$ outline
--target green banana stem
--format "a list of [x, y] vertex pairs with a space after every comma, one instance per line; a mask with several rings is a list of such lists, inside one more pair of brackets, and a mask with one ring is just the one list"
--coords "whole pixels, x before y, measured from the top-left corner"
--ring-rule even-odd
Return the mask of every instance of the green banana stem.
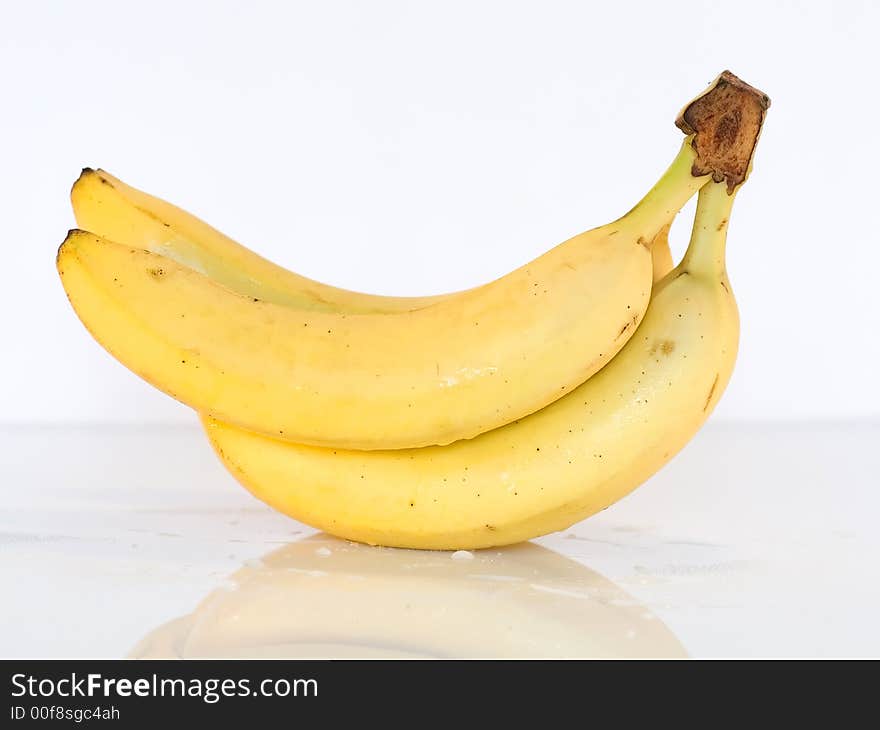
[[738, 188], [729, 194], [725, 183], [712, 182], [702, 188], [699, 192], [697, 207], [689, 246], [679, 267], [679, 272], [685, 271], [690, 274], [712, 278], [726, 278], [725, 248], [730, 214]]
[[[655, 225], [656, 215], [665, 213], [667, 221], [699, 188], [698, 206], [689, 247], [678, 270], [701, 275], [726, 277], [725, 253], [726, 231], [735, 193], [751, 172], [755, 148], [771, 101], [768, 96], [727, 71], [723, 71], [706, 90], [686, 105], [679, 114], [676, 124], [687, 136], [678, 156], [658, 183], [628, 215], [643, 216], [646, 225]], [[661, 226], [648, 232], [648, 241], [652, 240]]]
[[710, 175], [695, 176], [692, 171], [697, 156], [692, 145], [693, 136], [688, 136], [683, 142], [678, 154], [660, 179], [634, 207], [619, 220], [625, 219], [639, 230], [644, 241], [651, 242], [659, 232], [692, 197], [699, 190], [711, 179]]

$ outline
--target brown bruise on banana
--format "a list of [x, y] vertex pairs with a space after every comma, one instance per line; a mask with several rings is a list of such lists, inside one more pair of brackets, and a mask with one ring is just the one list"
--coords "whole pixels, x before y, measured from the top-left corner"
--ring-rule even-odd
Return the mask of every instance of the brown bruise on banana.
[[717, 386], [719, 380], [720, 374], [716, 373], [715, 377], [711, 386], [704, 406], [702, 410], [705, 412], [708, 410]]
[[621, 328], [615, 338], [615, 341], [619, 340], [626, 333], [629, 328], [637, 325], [639, 321], [639, 317], [635, 315], [631, 319], [626, 322]]
[[666, 356], [670, 356], [675, 349], [675, 342], [671, 340], [665, 339], [654, 342], [650, 349], [649, 354], [654, 355], [659, 352]]
[[[741, 80], [729, 71], [723, 71], [707, 90], [686, 105], [677, 118], [676, 125], [687, 135], [694, 135], [692, 145], [697, 155], [691, 173], [696, 176], [711, 174], [714, 181], [719, 183], [726, 181], [728, 194], [732, 193], [748, 176], [754, 152], [770, 101], [767, 95]], [[727, 224], [725, 219], [719, 229]]]

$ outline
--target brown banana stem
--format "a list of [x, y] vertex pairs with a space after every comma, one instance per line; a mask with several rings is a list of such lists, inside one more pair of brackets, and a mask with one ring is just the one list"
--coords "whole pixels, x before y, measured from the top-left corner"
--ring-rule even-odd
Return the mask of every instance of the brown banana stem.
[[695, 135], [691, 143], [697, 155], [691, 172], [695, 176], [711, 174], [715, 182], [726, 181], [729, 195], [746, 179], [749, 173], [755, 148], [770, 101], [767, 95], [746, 83], [728, 71], [724, 71], [715, 80], [709, 88], [685, 106], [676, 120], [676, 125], [687, 135]]

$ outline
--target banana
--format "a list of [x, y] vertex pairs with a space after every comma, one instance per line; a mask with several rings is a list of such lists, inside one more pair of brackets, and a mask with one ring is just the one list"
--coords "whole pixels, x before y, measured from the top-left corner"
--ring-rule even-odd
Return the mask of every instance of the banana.
[[[348, 313], [389, 313], [414, 310], [429, 306], [457, 293], [417, 297], [397, 297], [367, 294], [334, 287], [300, 275], [275, 264], [235, 241], [183, 209], [125, 183], [104, 170], [84, 168], [72, 187], [70, 196], [78, 228], [107, 239], [150, 251], [205, 274], [233, 291], [268, 302], [309, 310]], [[672, 258], [666, 238], [669, 228], [667, 224], [650, 244], [655, 282], [672, 269]]]
[[588, 379], [617, 353], [641, 321], [650, 293], [653, 266], [648, 243], [710, 175], [692, 173], [698, 164], [697, 133], [686, 140], [672, 165], [645, 198], [622, 219], [575, 237], [501, 279], [413, 311], [369, 315], [300, 310], [236, 293], [205, 275], [160, 255], [73, 230], [59, 249], [57, 267], [71, 303], [88, 330], [117, 359], [152, 384], [199, 411], [252, 430], [302, 443], [362, 449], [385, 449], [444, 444], [477, 435], [534, 412]]
[[70, 197], [78, 227], [102, 237], [159, 254], [200, 272], [242, 295], [281, 305], [317, 311], [357, 313], [388, 313], [414, 310], [436, 303], [451, 294], [421, 297], [396, 297], [366, 294], [342, 289], [318, 282], [283, 268], [262, 257], [180, 208], [128, 185], [105, 171], [85, 168], [71, 189]]
[[673, 259], [668, 239], [668, 236], [672, 223], [668, 222], [653, 239], [651, 246], [653, 269], [653, 281], [658, 282], [666, 276], [674, 267]]
[[441, 447], [373, 452], [317, 448], [268, 438], [205, 415], [202, 419], [211, 444], [226, 467], [254, 495], [285, 514], [341, 537], [370, 544], [427, 549], [475, 549], [509, 544], [565, 528], [619, 500], [653, 474], [687, 443], [718, 402], [731, 374], [737, 350], [739, 326], [737, 309], [725, 268], [724, 253], [729, 216], [734, 197], [722, 183], [711, 182], [700, 191], [691, 241], [683, 261], [658, 284], [645, 318], [630, 341], [608, 365], [581, 386], [535, 414], [472, 439]]

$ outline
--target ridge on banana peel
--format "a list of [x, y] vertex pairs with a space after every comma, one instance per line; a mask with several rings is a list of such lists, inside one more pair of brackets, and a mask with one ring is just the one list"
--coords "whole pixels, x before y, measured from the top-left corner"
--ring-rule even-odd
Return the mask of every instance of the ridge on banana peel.
[[[204, 274], [237, 293], [281, 305], [317, 311], [356, 313], [386, 313], [410, 311], [431, 305], [460, 292], [426, 296], [400, 297], [369, 294], [340, 288], [316, 281], [277, 265], [235, 241], [192, 214], [168, 202], [129, 185], [101, 169], [84, 168], [72, 187], [70, 197], [78, 228], [112, 241], [121, 242], [168, 258]], [[667, 238], [669, 222], [650, 243], [655, 282], [673, 267]]]
[[701, 426], [722, 395], [732, 372], [738, 344], [739, 324], [737, 308], [726, 273], [724, 253], [730, 212], [736, 190], [729, 194], [723, 180], [701, 188], [690, 244], [682, 262], [656, 286], [647, 314], [635, 334], [610, 363], [588, 381], [537, 413], [466, 441], [419, 449], [370, 452], [310, 447], [263, 436], [203, 415], [202, 420], [211, 444], [226, 467], [256, 497], [289, 516], [343, 538], [387, 546], [432, 549], [477, 549], [514, 543], [565, 528], [605, 508], [632, 491], [676, 454]]
[[370, 315], [298, 310], [238, 294], [201, 273], [156, 254], [79, 231], [72, 232], [58, 251], [58, 270], [73, 307], [91, 334], [114, 356], [141, 377], [194, 409], [264, 434], [302, 443], [364, 449], [397, 448], [443, 444], [477, 435], [534, 412], [590, 377], [615, 355], [631, 335], [648, 305], [653, 267], [647, 244], [709, 177], [691, 175], [697, 156], [687, 140], [672, 166], [642, 202], [620, 220], [575, 237], [501, 279], [413, 311]]

